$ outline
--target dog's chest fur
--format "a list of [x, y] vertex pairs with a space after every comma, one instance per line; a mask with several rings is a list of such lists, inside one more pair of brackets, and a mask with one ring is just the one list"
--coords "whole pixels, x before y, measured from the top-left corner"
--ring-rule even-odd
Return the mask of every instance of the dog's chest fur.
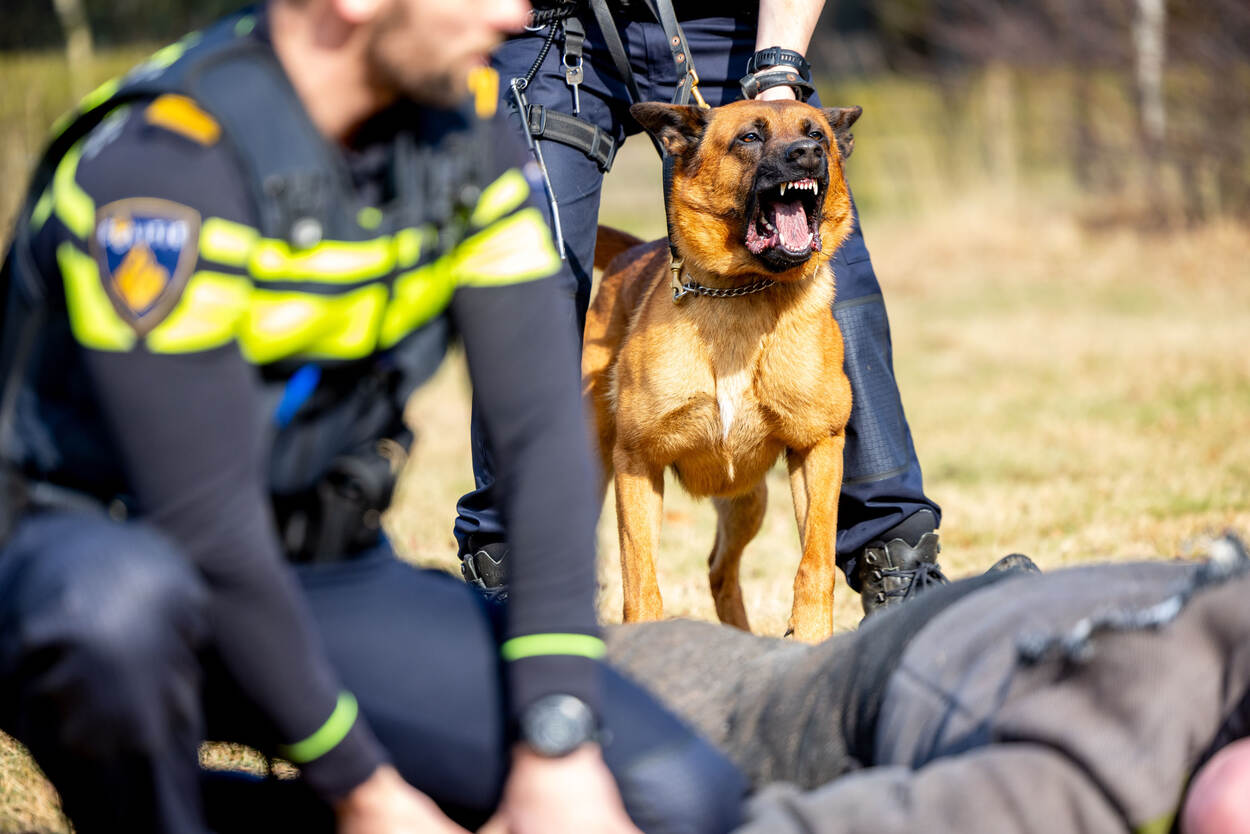
[[[673, 466], [686, 488], [695, 494], [732, 494], [759, 480], [785, 448], [809, 448], [837, 427], [836, 394], [829, 381], [841, 378], [842, 352], [828, 305], [832, 299], [832, 277], [825, 272], [799, 286], [776, 286], [757, 297], [726, 299], [696, 297], [674, 304], [659, 284], [630, 328], [617, 365], [618, 392], [616, 407], [617, 430], [661, 466]], [[654, 334], [663, 334], [668, 363], [643, 365], [655, 352]], [[632, 385], [620, 386], [621, 375], [630, 376]]]

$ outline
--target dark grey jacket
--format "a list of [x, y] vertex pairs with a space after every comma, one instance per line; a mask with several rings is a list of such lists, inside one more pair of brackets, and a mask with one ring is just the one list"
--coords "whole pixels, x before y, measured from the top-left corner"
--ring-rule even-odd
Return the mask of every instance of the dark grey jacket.
[[753, 798], [742, 832], [753, 834], [892, 834], [898, 832], [983, 834], [1170, 831], [1188, 776], [1218, 747], [1247, 733], [1250, 713], [1250, 578], [1243, 566], [1171, 562], [1089, 567], [1008, 578], [964, 596], [919, 625], [876, 700], [857, 690], [878, 626], [873, 622], [812, 649], [701, 623], [672, 622], [617, 629], [610, 639], [613, 661], [647, 685], [733, 757], [759, 787], [771, 783]]

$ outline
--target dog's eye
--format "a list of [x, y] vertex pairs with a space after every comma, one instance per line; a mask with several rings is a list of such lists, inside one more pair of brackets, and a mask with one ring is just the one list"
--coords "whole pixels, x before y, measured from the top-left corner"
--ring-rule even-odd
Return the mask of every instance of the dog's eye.
[[761, 141], [761, 137], [755, 132], [749, 132], [739, 137], [739, 141], [745, 144], [755, 143]]
[[822, 141], [826, 138], [822, 131], [818, 130], [813, 130], [808, 133], [808, 137], [818, 141]]

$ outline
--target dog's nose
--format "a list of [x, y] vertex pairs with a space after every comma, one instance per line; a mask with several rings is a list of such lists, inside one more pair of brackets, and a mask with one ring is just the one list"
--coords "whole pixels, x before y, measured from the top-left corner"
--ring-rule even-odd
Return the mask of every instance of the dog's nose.
[[809, 172], [816, 172], [822, 166], [824, 153], [822, 146], [816, 140], [805, 138], [792, 143], [786, 150], [786, 159], [791, 163]]

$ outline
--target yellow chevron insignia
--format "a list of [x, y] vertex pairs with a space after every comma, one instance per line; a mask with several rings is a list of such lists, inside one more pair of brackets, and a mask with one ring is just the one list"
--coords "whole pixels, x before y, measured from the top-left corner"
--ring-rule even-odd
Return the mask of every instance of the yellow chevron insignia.
[[158, 97], [146, 108], [145, 115], [146, 121], [150, 124], [161, 127], [190, 139], [202, 145], [211, 146], [217, 142], [221, 134], [221, 128], [215, 119], [203, 110], [191, 99], [180, 95], [166, 94]]

